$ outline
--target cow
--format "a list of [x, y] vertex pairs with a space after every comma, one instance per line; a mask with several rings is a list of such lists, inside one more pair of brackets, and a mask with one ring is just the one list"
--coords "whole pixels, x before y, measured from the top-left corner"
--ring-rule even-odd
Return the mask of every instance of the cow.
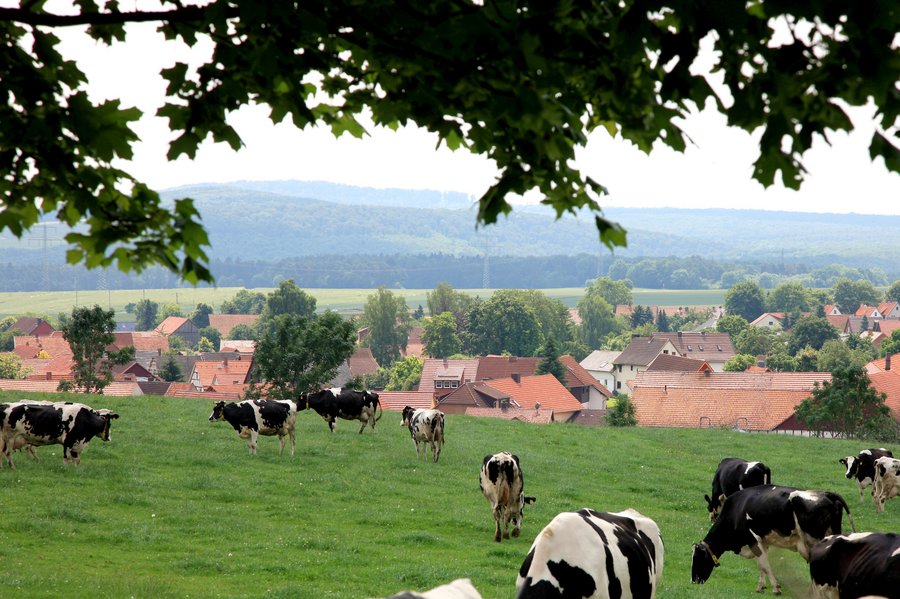
[[596, 599], [612, 599], [654, 598], [660, 586], [664, 560], [664, 547], [658, 526], [654, 521], [631, 509], [616, 513], [599, 512], [585, 508], [575, 512], [565, 512], [556, 516], [537, 536], [520, 568], [516, 584], [518, 599], [578, 597]]
[[221, 401], [216, 403], [209, 418], [210, 423], [225, 420], [232, 426], [240, 438], [246, 439], [250, 455], [255, 455], [257, 451], [257, 440], [259, 435], [270, 436], [277, 435], [280, 443], [279, 455], [283, 455], [285, 444], [285, 437], [290, 437], [291, 457], [295, 453], [295, 431], [297, 407], [293, 402], [285, 400], [274, 400], [252, 399], [236, 403]]
[[721, 460], [714, 475], [712, 483], [712, 496], [704, 495], [711, 522], [716, 520], [722, 503], [726, 497], [741, 489], [753, 486], [771, 484], [771, 470], [761, 462], [755, 461], [751, 462], [738, 458], [731, 457]]
[[847, 479], [856, 478], [860, 497], [860, 501], [864, 501], [864, 490], [873, 483], [875, 473], [874, 464], [877, 459], [883, 457], [893, 457], [892, 451], [883, 448], [872, 448], [861, 450], [857, 456], [846, 456], [838, 461], [845, 466], [846, 470], [845, 475]]
[[298, 410], [312, 409], [322, 417], [328, 424], [331, 431], [335, 433], [335, 422], [337, 417], [348, 420], [359, 420], [361, 424], [358, 433], [362, 433], [368, 423], [374, 434], [376, 421], [380, 419], [382, 412], [378, 394], [367, 390], [359, 391], [351, 389], [333, 388], [310, 393], [301, 393], [298, 405]]
[[418, 461], [419, 453], [419, 443], [423, 442], [422, 458], [427, 461], [428, 444], [430, 443], [433, 462], [437, 462], [441, 452], [444, 440], [445, 417], [443, 413], [435, 409], [415, 409], [409, 406], [405, 406], [402, 412], [401, 426], [407, 426], [415, 445]]
[[405, 591], [391, 596], [389, 599], [482, 599], [481, 595], [468, 578], [462, 578], [421, 593], [412, 591]]
[[495, 525], [494, 541], [501, 542], [501, 522], [502, 524], [502, 537], [510, 539], [509, 522], [513, 521], [512, 537], [519, 537], [525, 504], [533, 504], [536, 498], [524, 496], [524, 479], [518, 456], [507, 452], [502, 452], [484, 457], [480, 475], [480, 487], [484, 496], [491, 504]]
[[68, 402], [49, 403], [45, 402], [18, 402], [11, 404], [0, 404], [0, 436], [2, 436], [2, 450], [11, 468], [15, 468], [12, 458], [12, 450], [23, 443], [38, 446], [59, 444], [63, 446], [64, 463], [79, 464], [81, 455], [91, 439], [98, 436], [107, 442], [110, 438], [111, 421], [120, 417], [114, 412], [107, 409], [96, 410], [84, 404]]
[[757, 592], [764, 592], [766, 575], [772, 586], [772, 594], [779, 595], [781, 590], [769, 563], [768, 548], [772, 546], [796, 550], [808, 562], [811, 547], [828, 535], [841, 533], [842, 510], [846, 511], [852, 528], [854, 523], [848, 507], [841, 495], [828, 491], [802, 490], [789, 487], [764, 485], [751, 487], [739, 491], [725, 499], [719, 516], [701, 542], [693, 545], [691, 572], [692, 583], [705, 584], [724, 552], [731, 551], [749, 559], [755, 558], [759, 569]]
[[882, 457], [875, 461], [875, 470], [873, 490], [873, 500], [875, 504], [877, 512], [883, 512], [886, 501], [900, 494], [900, 460], [889, 457]]
[[812, 585], [820, 599], [855, 599], [868, 596], [896, 597], [900, 589], [900, 535], [893, 533], [880, 533], [869, 532], [829, 536], [812, 548], [809, 564]]

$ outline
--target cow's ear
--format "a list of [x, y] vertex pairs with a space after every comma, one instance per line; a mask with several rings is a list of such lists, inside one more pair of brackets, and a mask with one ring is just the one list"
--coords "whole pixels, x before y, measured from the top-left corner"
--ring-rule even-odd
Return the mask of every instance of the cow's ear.
[[524, 503], [529, 505], [533, 505], [536, 501], [536, 497], [530, 497], [526, 496], [524, 499]]
[[120, 416], [116, 413], [113, 412], [108, 415], [110, 419], [118, 419], [119, 417]]
[[725, 494], [721, 494], [718, 499], [720, 504], [724, 504], [725, 500], [726, 500], [726, 496]]
[[483, 466], [488, 463], [488, 461], [494, 456], [490, 455], [485, 455], [483, 461]]
[[707, 503], [707, 504], [711, 504], [712, 502], [711, 498], [707, 495], [705, 493], [704, 498]]
[[837, 461], [845, 466], [847, 466], [847, 460], [846, 458], [842, 458]]

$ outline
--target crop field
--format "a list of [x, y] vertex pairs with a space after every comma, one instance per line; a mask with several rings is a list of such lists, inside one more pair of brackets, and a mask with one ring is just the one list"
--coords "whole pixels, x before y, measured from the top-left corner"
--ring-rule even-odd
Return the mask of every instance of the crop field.
[[[213, 404], [204, 400], [89, 396], [79, 398], [96, 408], [113, 408], [122, 416], [113, 422], [109, 443], [94, 438], [77, 467], [63, 465], [60, 446], [39, 447], [40, 462], [16, 453], [17, 470], [0, 469], [0, 597], [261, 597], [344, 598], [385, 597], [405, 589], [424, 590], [460, 577], [469, 577], [485, 598], [512, 598], [517, 572], [534, 537], [557, 513], [587, 507], [613, 512], [632, 507], [658, 522], [666, 548], [661, 599], [756, 597], [756, 563], [728, 553], [705, 586], [689, 584], [691, 544], [701, 539], [710, 527], [704, 501], [718, 460], [729, 455], [762, 460], [772, 468], [774, 483], [839, 491], [850, 505], [857, 530], [900, 531], [900, 500], [889, 501], [884, 514], [876, 514], [870, 499], [861, 504], [854, 484], [844, 478], [838, 459], [870, 445], [866, 443], [706, 430], [592, 428], [558, 424], [543, 426], [458, 416], [447, 417], [447, 440], [439, 463], [417, 461], [413, 445], [396, 412], [385, 412], [374, 433], [357, 434], [358, 424], [341, 420], [333, 435], [320, 417], [308, 412], [299, 413], [296, 454], [279, 456], [276, 438], [262, 437], [255, 457], [227, 424], [207, 422]], [[495, 544], [490, 507], [479, 491], [478, 474], [484, 455], [504, 450], [520, 455], [528, 494], [538, 497], [536, 505], [526, 507], [522, 536]], [[773, 567], [787, 598], [807, 597], [808, 566], [797, 553], [774, 550]], [[19, 399], [17, 394], [0, 392], [0, 401]]]
[[[125, 312], [125, 305], [147, 299], [161, 304], [179, 304], [184, 315], [189, 315], [199, 303], [207, 303], [218, 313], [222, 302], [232, 298], [241, 288], [229, 287], [182, 288], [166, 289], [52, 292], [0, 292], [0, 317], [30, 314], [55, 317], [60, 313], [70, 313], [75, 306], [92, 306], [96, 304], [106, 309], [114, 310], [118, 321], [134, 321], [134, 316]], [[633, 296], [634, 304], [668, 306], [705, 306], [723, 305], [725, 290], [662, 290], [634, 289]], [[369, 295], [374, 293], [374, 289], [304, 289], [316, 298], [319, 310], [329, 309], [345, 314], [359, 314]], [[574, 307], [584, 294], [584, 288], [559, 288], [540, 290], [549, 297], [559, 300], [567, 306]], [[421, 305], [427, 310], [427, 294], [432, 289], [392, 289], [393, 293], [403, 296], [411, 310]], [[461, 289], [460, 291], [485, 298], [489, 297], [495, 289]], [[272, 292], [271, 287], [251, 290], [265, 294]]]

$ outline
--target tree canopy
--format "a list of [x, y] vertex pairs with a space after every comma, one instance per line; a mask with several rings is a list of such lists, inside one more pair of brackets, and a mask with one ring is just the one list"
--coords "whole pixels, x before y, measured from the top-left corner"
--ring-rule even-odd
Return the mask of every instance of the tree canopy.
[[[710, 101], [727, 116], [728, 124], [761, 134], [752, 177], [769, 186], [779, 177], [787, 187], [798, 188], [803, 178], [802, 156], [826, 131], [854, 129], [844, 107], [874, 103], [878, 123], [868, 150], [872, 157], [882, 156], [889, 170], [900, 171], [897, 150], [882, 132], [895, 124], [900, 108], [895, 92], [897, 47], [893, 42], [900, 15], [889, 2], [826, 3], [806, 0], [734, 3], [694, 0], [677, 4], [639, 1], [578, 3], [437, 0], [421, 4], [379, 0], [361, 3], [344, 0], [261, 4], [247, 0], [214, 0], [202, 6], [162, 0], [162, 10], [122, 11], [117, 1], [83, 0], [69, 14], [52, 13], [42, 1], [0, 9], [0, 85], [7, 100], [0, 104], [0, 229], [18, 235], [51, 213], [69, 226], [69, 261], [130, 270], [160, 263], [193, 282], [211, 279], [206, 250], [210, 243], [191, 200], [183, 197], [170, 206], [122, 167], [120, 159], [131, 160], [138, 137], [132, 127], [142, 112], [115, 99], [94, 102], [86, 92], [90, 82], [76, 61], [59, 53], [57, 28], [87, 25], [87, 34], [101, 43], [129, 42], [128, 22], [154, 22], [167, 39], [212, 49], [195, 64], [180, 61], [160, 72], [167, 82], [165, 103], [158, 111], [174, 134], [166, 157], [193, 156], [206, 138], [240, 149], [243, 142], [227, 117], [244, 104], [267, 105], [272, 122], [290, 121], [300, 129], [321, 123], [335, 134], [366, 135], [360, 116], [391, 129], [411, 122], [437, 135], [442, 144], [490, 157], [499, 169], [498, 178], [479, 200], [478, 222], [491, 223], [511, 210], [509, 196], [537, 190], [558, 215], [584, 207], [593, 212], [601, 241], [611, 247], [625, 244], [624, 228], [604, 218], [599, 200], [606, 188], [574, 167], [575, 152], [595, 129], [621, 136], [648, 153], [656, 142], [683, 152], [688, 139], [679, 126], [680, 119]], [[703, 41], [712, 43], [713, 76], [692, 71]]]

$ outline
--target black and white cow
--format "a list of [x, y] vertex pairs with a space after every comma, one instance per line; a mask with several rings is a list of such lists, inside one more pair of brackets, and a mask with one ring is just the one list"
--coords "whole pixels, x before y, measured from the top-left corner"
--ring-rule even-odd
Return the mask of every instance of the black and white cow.
[[247, 440], [249, 452], [255, 455], [257, 450], [257, 440], [259, 435], [270, 436], [277, 435], [280, 443], [280, 455], [282, 455], [285, 447], [285, 437], [289, 437], [292, 457], [294, 453], [295, 445], [296, 406], [293, 402], [284, 400], [270, 400], [254, 399], [242, 401], [238, 403], [221, 401], [217, 402], [209, 418], [210, 422], [225, 420], [232, 426], [240, 438]]
[[480, 485], [482, 493], [491, 504], [495, 525], [494, 541], [501, 542], [501, 523], [502, 525], [502, 538], [510, 538], [509, 523], [513, 523], [512, 537], [519, 537], [525, 504], [534, 504], [535, 497], [524, 497], [524, 480], [518, 456], [505, 451], [495, 454], [485, 456], [480, 474]]
[[416, 409], [406, 405], [402, 412], [401, 426], [407, 426], [415, 445], [418, 461], [419, 453], [419, 442], [423, 443], [422, 458], [427, 461], [428, 444], [430, 444], [433, 463], [438, 461], [444, 441], [445, 414], [435, 409]]
[[42, 402], [19, 402], [11, 404], [0, 404], [0, 436], [2, 436], [2, 450], [11, 468], [15, 468], [12, 458], [12, 450], [23, 443], [34, 446], [52, 445], [56, 444], [63, 445], [64, 462], [79, 464], [81, 455], [90, 440], [98, 435], [106, 442], [110, 439], [111, 420], [118, 418], [118, 413], [105, 409], [96, 410], [84, 404], [67, 402], [52, 403]]
[[726, 497], [741, 489], [754, 486], [771, 484], [771, 470], [761, 462], [755, 461], [751, 462], [738, 458], [731, 457], [721, 460], [714, 475], [712, 483], [712, 496], [704, 495], [711, 520], [715, 521], [723, 502]]
[[883, 512], [886, 501], [900, 495], [900, 460], [889, 457], [879, 457], [875, 463], [875, 477], [873, 487], [873, 500], [875, 504], [877, 512]]
[[809, 564], [812, 583], [820, 599], [854, 599], [871, 596], [896, 597], [900, 594], [900, 535], [893, 533], [878, 533], [869, 532], [829, 536], [812, 548]]
[[774, 576], [768, 557], [768, 548], [774, 546], [798, 551], [808, 562], [811, 548], [828, 535], [841, 533], [842, 510], [846, 511], [852, 528], [853, 523], [848, 506], [840, 495], [827, 491], [801, 490], [789, 487], [764, 485], [746, 488], [731, 495], [724, 502], [719, 516], [704, 539], [693, 547], [691, 573], [692, 583], [705, 583], [725, 552], [731, 551], [749, 559], [755, 558], [760, 572], [756, 592], [764, 592], [766, 575], [771, 582], [773, 595], [782, 591]]
[[558, 514], [537, 536], [519, 571], [516, 585], [518, 599], [541, 599], [574, 597], [596, 599], [652, 599], [659, 588], [662, 575], [664, 559], [664, 547], [659, 529], [655, 522], [632, 509], [616, 513], [597, 512], [588, 508], [577, 511]]
[[378, 394], [367, 390], [360, 391], [351, 389], [333, 388], [310, 393], [301, 393], [298, 410], [312, 409], [322, 417], [328, 424], [333, 433], [335, 429], [335, 422], [338, 417], [348, 420], [359, 420], [361, 424], [358, 432], [362, 433], [368, 423], [374, 433], [376, 421], [380, 419], [382, 412]]
[[388, 599], [482, 599], [481, 595], [468, 578], [458, 579], [425, 592], [406, 591], [393, 595]]
[[846, 470], [845, 475], [847, 479], [856, 478], [859, 490], [860, 502], [864, 500], [864, 490], [873, 483], [875, 473], [874, 464], [877, 459], [881, 457], [893, 457], [892, 451], [883, 448], [872, 448], [861, 450], [857, 456], [846, 456], [838, 461], [845, 466]]

